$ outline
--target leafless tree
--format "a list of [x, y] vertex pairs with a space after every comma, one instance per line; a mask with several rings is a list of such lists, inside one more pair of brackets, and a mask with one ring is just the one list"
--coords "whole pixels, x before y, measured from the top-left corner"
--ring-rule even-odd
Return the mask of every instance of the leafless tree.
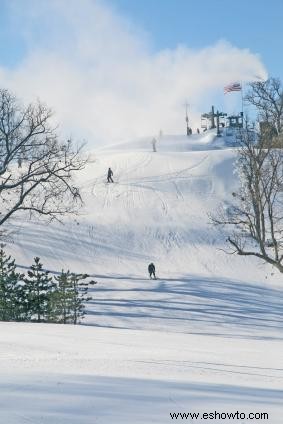
[[1, 89], [0, 94], [0, 224], [0, 233], [3, 232], [3, 226], [14, 214], [24, 211], [28, 211], [30, 215], [36, 214], [46, 217], [51, 220], [75, 211], [82, 201], [79, 190], [73, 183], [73, 173], [84, 168], [88, 160], [82, 156], [81, 147], [74, 148], [71, 141], [61, 142], [56, 134], [56, 130], [51, 123], [52, 111], [39, 101], [25, 107], [21, 105], [17, 98], [8, 91]]
[[270, 142], [277, 137], [283, 132], [283, 87], [280, 79], [276, 78], [270, 78], [265, 81], [257, 81], [249, 84], [249, 91], [245, 97], [245, 101], [257, 108], [259, 121], [262, 123], [262, 136]]
[[230, 228], [228, 231], [229, 235], [227, 240], [232, 250], [230, 252], [245, 256], [255, 256], [272, 265], [283, 273], [283, 154], [282, 149], [268, 148], [261, 142], [256, 143], [247, 131], [242, 132], [242, 145], [239, 149], [236, 164], [236, 171], [239, 177], [240, 186], [237, 192], [233, 194], [234, 200], [226, 209], [222, 208], [212, 219], [215, 224]]

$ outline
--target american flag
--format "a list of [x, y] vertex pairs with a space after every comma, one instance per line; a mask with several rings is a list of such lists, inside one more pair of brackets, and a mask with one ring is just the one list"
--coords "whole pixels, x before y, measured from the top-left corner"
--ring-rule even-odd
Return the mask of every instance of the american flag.
[[235, 82], [233, 83], [232, 83], [224, 87], [224, 94], [226, 94], [233, 91], [241, 91], [242, 89], [242, 87], [240, 83], [239, 82]]

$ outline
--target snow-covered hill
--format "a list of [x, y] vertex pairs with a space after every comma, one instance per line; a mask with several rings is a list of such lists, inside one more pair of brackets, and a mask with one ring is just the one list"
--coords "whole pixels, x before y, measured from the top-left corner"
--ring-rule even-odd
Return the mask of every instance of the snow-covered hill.
[[[18, 396], [22, 390], [29, 402], [20, 405], [18, 414], [9, 415], [6, 408], [3, 422], [9, 424], [30, 422], [47, 423], [53, 418], [55, 423], [160, 423], [171, 422], [169, 410], [183, 412], [193, 410], [207, 411], [211, 409], [240, 410], [242, 405], [255, 411], [272, 411], [271, 424], [280, 423], [280, 414], [283, 376], [282, 369], [283, 303], [281, 277], [259, 261], [225, 254], [225, 235], [211, 225], [208, 215], [220, 204], [229, 204], [238, 181], [233, 172], [234, 150], [228, 146], [232, 139], [216, 138], [213, 131], [191, 137], [163, 136], [157, 143], [157, 152], [152, 151], [151, 138], [144, 138], [92, 152], [92, 161], [79, 178], [85, 203], [80, 217], [67, 219], [63, 225], [14, 221], [14, 242], [8, 246], [20, 267], [28, 267], [35, 255], [40, 256], [46, 268], [59, 273], [61, 268], [87, 272], [96, 277], [98, 284], [93, 291], [93, 300], [88, 304], [87, 327], [19, 324], [1, 324], [3, 338], [0, 353], [5, 359], [2, 363], [5, 387], [4, 400], [9, 405], [13, 390]], [[51, 408], [51, 416], [32, 411], [29, 393], [39, 392], [44, 409]], [[156, 264], [158, 281], [149, 281], [147, 275], [147, 264], [152, 261]], [[114, 173], [114, 184], [106, 184], [106, 175], [109, 165]], [[59, 411], [55, 405], [54, 386], [59, 396]], [[13, 363], [16, 367], [14, 376], [8, 369]]]
[[[93, 161], [79, 177], [85, 203], [81, 216], [75, 219], [66, 219], [63, 225], [49, 225], [18, 221], [14, 223], [14, 228], [22, 230], [15, 234], [14, 242], [10, 247], [20, 265], [29, 265], [33, 255], [40, 254], [47, 268], [57, 271], [67, 267], [77, 270], [84, 270], [95, 274], [146, 277], [147, 262], [152, 260], [156, 263], [159, 276], [164, 278], [185, 273], [210, 276], [219, 276], [250, 280], [264, 281], [269, 268], [259, 265], [252, 267], [242, 258], [230, 257], [215, 248], [224, 246], [225, 237], [211, 226], [208, 214], [214, 211], [220, 203], [229, 203], [237, 182], [233, 173], [234, 149], [225, 148], [225, 139], [217, 139], [214, 132], [208, 132], [203, 135], [195, 135], [189, 138], [182, 136], [163, 136], [157, 144], [157, 152], [152, 151], [150, 137], [103, 149], [92, 154]], [[106, 173], [110, 165], [114, 172], [114, 184], [106, 184]]]

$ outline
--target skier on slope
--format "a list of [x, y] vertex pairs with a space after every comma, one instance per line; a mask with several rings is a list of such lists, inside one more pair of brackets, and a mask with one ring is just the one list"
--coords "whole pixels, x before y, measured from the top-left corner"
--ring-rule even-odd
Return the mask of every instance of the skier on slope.
[[155, 265], [152, 263], [151, 262], [148, 266], [148, 270], [150, 279], [152, 279], [152, 274], [153, 276], [153, 278], [156, 279], [155, 270]]
[[153, 138], [151, 142], [153, 150], [153, 152], [154, 152], [158, 151], [156, 149], [156, 145], [157, 141], [156, 138]]
[[114, 183], [113, 178], [112, 180], [113, 172], [110, 167], [109, 167], [107, 175], [107, 182], [110, 183], [110, 182]]

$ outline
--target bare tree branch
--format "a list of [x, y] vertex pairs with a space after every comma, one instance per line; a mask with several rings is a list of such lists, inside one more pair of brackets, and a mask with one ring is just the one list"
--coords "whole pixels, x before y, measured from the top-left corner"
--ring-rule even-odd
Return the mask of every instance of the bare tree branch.
[[238, 191], [232, 194], [233, 200], [228, 208], [222, 208], [211, 217], [212, 223], [233, 229], [227, 240], [236, 254], [243, 256], [254, 256], [276, 267], [279, 271], [283, 273], [283, 243], [282, 239], [283, 227], [283, 202], [283, 150], [270, 147], [260, 142], [256, 143], [248, 131], [243, 130], [241, 146], [238, 150], [238, 155], [235, 165], [240, 183]]
[[82, 203], [80, 192], [73, 180], [74, 173], [84, 168], [89, 159], [83, 156], [81, 147], [75, 148], [70, 140], [63, 142], [59, 141], [55, 129], [51, 124], [52, 111], [39, 101], [24, 108], [8, 90], [0, 90], [0, 199], [1, 203], [0, 210], [0, 227], [4, 224], [15, 214], [22, 211], [28, 211], [31, 215], [35, 214], [49, 217], [51, 220], [69, 213], [75, 213]]

